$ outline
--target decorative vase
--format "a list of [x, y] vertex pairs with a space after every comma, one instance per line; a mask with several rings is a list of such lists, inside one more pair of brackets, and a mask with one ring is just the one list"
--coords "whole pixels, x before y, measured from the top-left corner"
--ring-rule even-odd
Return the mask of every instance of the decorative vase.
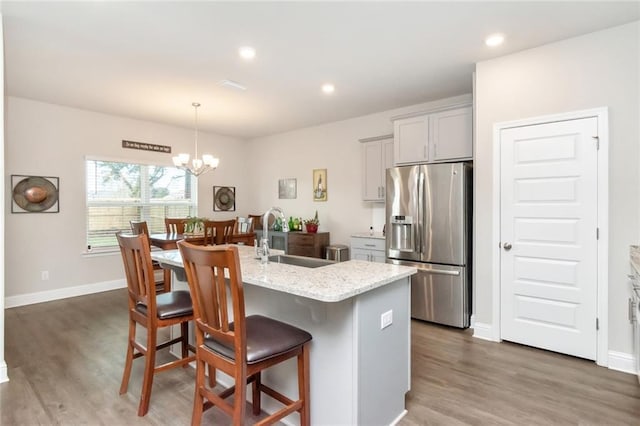
[[306, 230], [309, 233], [316, 233], [318, 228], [318, 224], [314, 224], [308, 223], [310, 224], [305, 224]]

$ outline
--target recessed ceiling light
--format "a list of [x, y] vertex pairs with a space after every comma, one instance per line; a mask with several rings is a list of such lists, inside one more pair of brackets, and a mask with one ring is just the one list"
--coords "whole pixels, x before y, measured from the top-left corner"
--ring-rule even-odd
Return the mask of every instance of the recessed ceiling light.
[[249, 46], [244, 46], [239, 49], [239, 54], [243, 59], [247, 60], [251, 60], [255, 57], [256, 53], [255, 49]]
[[487, 46], [494, 47], [499, 45], [502, 44], [504, 40], [504, 36], [501, 34], [493, 34], [485, 39], [485, 43]]
[[334, 92], [335, 90], [335, 88], [333, 84], [329, 83], [325, 83], [322, 87], [322, 91], [327, 94], [330, 94]]

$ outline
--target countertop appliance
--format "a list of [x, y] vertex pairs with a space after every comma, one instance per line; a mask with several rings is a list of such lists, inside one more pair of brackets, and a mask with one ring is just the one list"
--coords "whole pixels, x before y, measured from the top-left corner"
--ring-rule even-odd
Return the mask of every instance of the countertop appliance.
[[411, 317], [461, 328], [469, 327], [471, 311], [471, 255], [472, 165], [468, 162], [457, 162], [395, 167], [386, 170], [386, 249], [388, 262], [416, 267], [419, 272], [412, 276], [411, 291]]

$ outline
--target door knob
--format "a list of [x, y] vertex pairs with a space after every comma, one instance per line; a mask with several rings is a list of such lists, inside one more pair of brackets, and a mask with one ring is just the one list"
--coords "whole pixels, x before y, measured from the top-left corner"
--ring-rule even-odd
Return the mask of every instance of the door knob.
[[506, 251], [509, 251], [512, 247], [511, 243], [505, 243], [503, 246]]

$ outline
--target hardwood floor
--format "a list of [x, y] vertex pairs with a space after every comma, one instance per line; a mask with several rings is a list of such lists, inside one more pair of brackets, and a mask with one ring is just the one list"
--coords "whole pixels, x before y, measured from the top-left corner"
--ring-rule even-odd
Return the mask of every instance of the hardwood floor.
[[640, 425], [640, 386], [635, 376], [599, 367], [594, 362], [507, 342], [495, 343], [473, 338], [471, 330], [459, 330], [412, 320], [412, 385], [406, 401], [408, 412], [400, 425], [583, 425]]
[[[143, 419], [136, 416], [143, 366], [142, 360], [135, 361], [128, 393], [120, 396], [118, 392], [123, 367], [127, 332], [126, 296], [125, 289], [5, 310], [5, 356], [9, 369], [10, 382], [0, 384], [0, 425], [58, 425], [95, 424], [190, 425], [194, 380], [194, 370], [190, 368], [169, 370], [155, 377], [149, 413]], [[592, 362], [508, 343], [497, 344], [473, 338], [469, 329], [465, 331], [412, 321], [412, 388], [407, 397], [408, 414], [401, 420], [400, 425], [541, 425], [557, 424], [640, 425], [640, 386], [634, 376], [598, 367]], [[205, 413], [203, 424], [229, 424], [229, 418], [213, 408]]]

